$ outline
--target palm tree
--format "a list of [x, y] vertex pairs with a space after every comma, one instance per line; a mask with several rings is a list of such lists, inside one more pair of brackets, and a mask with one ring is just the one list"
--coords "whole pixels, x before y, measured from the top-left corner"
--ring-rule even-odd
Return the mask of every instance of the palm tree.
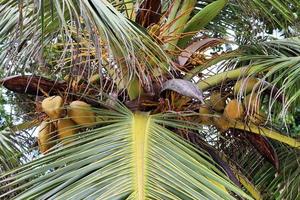
[[[154, 0], [134, 1], [92, 0], [88, 1], [56, 0], [27, 1], [1, 0], [0, 5], [0, 60], [3, 71], [2, 86], [14, 92], [11, 105], [19, 105], [15, 109], [22, 113], [21, 122], [7, 122], [0, 133], [0, 198], [9, 199], [210, 199], [299, 199], [299, 162], [300, 146], [299, 135], [291, 135], [288, 128], [289, 118], [293, 119], [293, 108], [298, 107], [300, 82], [298, 77], [300, 60], [300, 41], [297, 20], [300, 15], [300, 3], [296, 0], [257, 1], [225, 0], [185, 0], [162, 1]], [[38, 148], [34, 135], [38, 125], [40, 129]], [[272, 38], [272, 31], [281, 37]]]

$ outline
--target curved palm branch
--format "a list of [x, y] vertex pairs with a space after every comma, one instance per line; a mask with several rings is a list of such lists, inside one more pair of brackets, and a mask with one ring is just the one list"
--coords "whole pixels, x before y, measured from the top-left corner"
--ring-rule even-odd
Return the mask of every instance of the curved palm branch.
[[[253, 179], [253, 181], [258, 189], [262, 192], [265, 199], [273, 198], [280, 199], [295, 199], [299, 198], [299, 181], [298, 177], [300, 172], [299, 169], [299, 151], [295, 151], [285, 147], [279, 144], [273, 144], [275, 149], [278, 153], [278, 158], [281, 164], [282, 163], [278, 171], [271, 167], [270, 163], [266, 162], [262, 162], [260, 158], [253, 152], [246, 156], [239, 159], [244, 161], [241, 164], [245, 170]], [[253, 162], [254, 159], [257, 162]]]
[[[98, 128], [82, 132], [75, 138], [71, 138], [73, 143], [48, 153], [47, 155], [3, 175], [9, 177], [4, 180], [9, 183], [1, 189], [14, 186], [16, 188], [0, 196], [4, 197], [13, 192], [22, 191], [15, 199], [38, 198], [54, 199], [59, 198], [76, 199], [80, 198], [103, 199], [185, 199], [234, 199], [231, 192], [248, 199], [251, 199], [229, 180], [215, 165], [213, 160], [205, 154], [197, 150], [191, 145], [181, 139], [177, 135], [160, 124], [161, 116], [151, 115], [139, 112], [133, 113], [122, 106], [115, 111], [97, 110], [99, 117], [106, 120], [99, 122]], [[110, 124], [101, 126], [104, 122]]]

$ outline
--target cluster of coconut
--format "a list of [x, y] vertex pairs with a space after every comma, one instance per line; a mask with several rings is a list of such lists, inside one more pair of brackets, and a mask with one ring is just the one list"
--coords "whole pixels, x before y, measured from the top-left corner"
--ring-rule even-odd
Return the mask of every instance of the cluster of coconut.
[[260, 125], [266, 122], [266, 117], [264, 112], [260, 111], [260, 98], [258, 94], [254, 92], [255, 87], [259, 84], [259, 80], [251, 77], [237, 81], [233, 89], [233, 91], [236, 97], [240, 93], [242, 94], [240, 100], [234, 98], [229, 100], [220, 93], [215, 91], [211, 93], [210, 99], [208, 100], [206, 104], [201, 106], [199, 110], [200, 116], [200, 122], [203, 124], [212, 124], [216, 126], [221, 132], [227, 131], [230, 127], [230, 122], [238, 120], [248, 123], [252, 123], [258, 125]]
[[69, 144], [67, 138], [77, 133], [79, 127], [89, 127], [95, 124], [96, 120], [95, 114], [92, 110], [92, 106], [82, 101], [74, 101], [70, 103], [68, 107], [66, 113], [63, 107], [64, 102], [62, 97], [58, 96], [53, 96], [44, 99], [41, 104], [43, 113], [44, 112], [47, 114], [49, 118], [42, 122], [39, 127], [38, 142], [40, 151], [43, 153], [47, 152], [51, 147], [53, 147], [58, 138], [64, 144]]

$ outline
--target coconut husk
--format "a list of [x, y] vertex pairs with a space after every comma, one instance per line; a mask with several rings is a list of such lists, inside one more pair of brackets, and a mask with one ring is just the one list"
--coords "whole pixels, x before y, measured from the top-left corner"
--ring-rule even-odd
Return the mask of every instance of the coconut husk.
[[61, 115], [63, 110], [62, 108], [63, 104], [63, 100], [62, 97], [58, 96], [50, 96], [52, 97], [45, 98], [42, 102], [42, 109], [50, 118], [50, 119], [54, 120], [60, 118]]
[[213, 109], [219, 112], [224, 110], [224, 109], [226, 105], [225, 98], [221, 96], [221, 93], [219, 92], [212, 92], [211, 96], [210, 97], [210, 102], [212, 106]]
[[206, 124], [211, 122], [212, 120], [212, 115], [211, 117], [212, 112], [208, 105], [201, 105], [201, 107], [199, 109], [200, 119], [200, 123], [202, 123]]
[[254, 77], [247, 77], [249, 78], [242, 79], [236, 82], [236, 83], [233, 89], [234, 90], [234, 94], [236, 95], [240, 93], [244, 95], [246, 95], [250, 93], [254, 88], [257, 83], [259, 83], [259, 79], [258, 79]]
[[54, 144], [53, 141], [55, 139], [56, 131], [55, 133], [55, 128], [54, 124], [47, 121], [44, 121], [39, 125], [38, 130], [39, 130], [38, 137], [38, 143], [39, 149], [41, 153], [46, 154], [51, 147], [53, 147]]
[[71, 119], [65, 118], [61, 119], [59, 119], [57, 125], [58, 130], [58, 134], [59, 138], [65, 145], [70, 143], [71, 142], [66, 140], [66, 139], [74, 135], [78, 132], [78, 128], [75, 122], [74, 123]]
[[89, 127], [95, 124], [96, 120], [95, 114], [92, 109], [91, 105], [86, 103], [82, 101], [74, 101], [70, 103], [70, 106], [68, 110], [68, 116], [77, 124], [85, 127]]
[[226, 132], [230, 127], [230, 123], [226, 117], [225, 116], [221, 116], [219, 117], [215, 117], [213, 118], [213, 122], [217, 129], [221, 132]]
[[244, 116], [244, 109], [242, 103], [241, 104], [238, 100], [234, 99], [230, 101], [229, 102], [226, 106], [224, 110], [224, 116], [228, 118], [230, 120], [235, 120], [242, 119]]

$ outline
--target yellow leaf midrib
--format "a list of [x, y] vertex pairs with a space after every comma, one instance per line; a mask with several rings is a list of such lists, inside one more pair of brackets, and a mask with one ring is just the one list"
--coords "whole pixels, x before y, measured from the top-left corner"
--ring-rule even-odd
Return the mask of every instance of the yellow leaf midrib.
[[134, 191], [136, 192], [137, 198], [139, 200], [144, 200], [146, 195], [145, 196], [145, 192], [146, 174], [145, 176], [146, 168], [145, 161], [148, 145], [148, 141], [147, 143], [148, 137], [149, 127], [150, 121], [150, 117], [148, 113], [144, 113], [138, 112], [140, 113], [135, 113], [133, 116], [132, 130], [133, 146], [133, 155], [134, 177]]

